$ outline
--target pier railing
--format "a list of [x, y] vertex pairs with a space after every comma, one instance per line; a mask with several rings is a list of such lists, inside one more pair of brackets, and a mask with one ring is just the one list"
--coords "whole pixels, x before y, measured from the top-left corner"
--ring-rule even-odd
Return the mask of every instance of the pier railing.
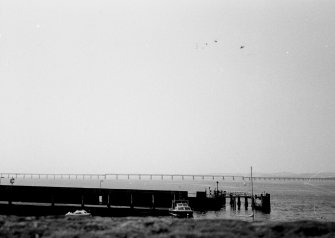
[[[243, 181], [250, 181], [251, 177], [247, 176], [235, 175], [222, 175], [200, 174], [146, 174], [140, 173], [136, 174], [118, 173], [94, 174], [58, 174], [36, 173], [0, 173], [0, 179], [10, 178], [31, 179], [81, 179], [85, 180], [88, 179], [109, 180], [128, 179], [128, 180], [132, 179], [143, 180], [141, 179], [150, 180], [209, 180], [224, 181], [222, 180]], [[298, 181], [335, 181], [335, 177], [252, 177], [253, 181], [258, 180]]]

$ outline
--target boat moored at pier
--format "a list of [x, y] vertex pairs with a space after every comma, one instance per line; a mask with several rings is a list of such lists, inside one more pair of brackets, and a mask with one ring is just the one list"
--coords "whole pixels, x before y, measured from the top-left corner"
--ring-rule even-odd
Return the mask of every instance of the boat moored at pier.
[[169, 210], [169, 213], [173, 216], [183, 218], [189, 218], [193, 217], [193, 211], [189, 205], [187, 200], [173, 200], [172, 202], [172, 206]]

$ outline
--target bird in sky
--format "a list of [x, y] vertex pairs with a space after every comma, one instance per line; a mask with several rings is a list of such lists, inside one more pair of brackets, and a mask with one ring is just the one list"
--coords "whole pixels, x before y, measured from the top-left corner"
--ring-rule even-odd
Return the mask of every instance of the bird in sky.
[[240, 46], [240, 49], [242, 49], [246, 46], [241, 45], [243, 46]]

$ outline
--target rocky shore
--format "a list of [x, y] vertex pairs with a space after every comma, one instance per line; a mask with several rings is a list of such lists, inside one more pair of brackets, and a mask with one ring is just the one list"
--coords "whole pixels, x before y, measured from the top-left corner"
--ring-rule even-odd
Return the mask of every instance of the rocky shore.
[[31, 237], [35, 238], [44, 237], [85, 237], [89, 238], [94, 237], [330, 237], [335, 237], [335, 222], [302, 221], [290, 222], [250, 222], [235, 220], [212, 220], [206, 219], [202, 220], [188, 219], [162, 218], [147, 217], [143, 218], [132, 217], [128, 218], [79, 217], [28, 217], [0, 216], [0, 237]]

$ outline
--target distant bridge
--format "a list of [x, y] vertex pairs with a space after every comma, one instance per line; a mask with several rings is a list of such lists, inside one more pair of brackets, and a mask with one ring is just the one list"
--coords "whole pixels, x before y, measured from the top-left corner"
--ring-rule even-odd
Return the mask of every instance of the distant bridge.
[[[251, 181], [251, 176], [231, 175], [221, 175], [199, 174], [144, 174], [140, 173], [136, 174], [118, 173], [96, 174], [57, 174], [35, 173], [0, 173], [0, 179], [8, 178], [8, 179], [12, 178], [29, 179], [84, 179], [82, 180], [88, 179], [109, 180], [128, 179], [128, 180], [132, 179], [143, 180], [141, 179], [150, 180], [156, 179], [163, 180], [216, 180], [247, 181]], [[335, 181], [335, 177], [329, 177], [325, 178], [321, 177], [265, 177], [253, 176], [253, 181], [259, 180], [270, 181], [268, 180], [287, 181]]]

